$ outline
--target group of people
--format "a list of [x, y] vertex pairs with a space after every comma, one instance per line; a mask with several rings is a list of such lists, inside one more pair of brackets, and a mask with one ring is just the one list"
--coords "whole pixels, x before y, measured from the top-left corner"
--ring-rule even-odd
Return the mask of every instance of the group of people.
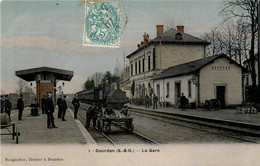
[[[11, 121], [11, 116], [10, 118], [12, 108], [12, 104], [9, 99], [9, 96], [7, 95], [5, 96], [1, 96], [1, 113], [4, 113], [5, 112], [8, 116], [10, 119]], [[20, 95], [17, 101], [17, 109], [19, 110], [18, 115], [18, 120], [22, 120], [22, 116], [24, 108], [23, 95]]]
[[12, 104], [9, 99], [8, 95], [4, 95], [6, 96], [1, 96], [1, 113], [5, 113], [4, 112], [10, 117], [12, 106]]
[[153, 103], [153, 109], [157, 109], [158, 98], [155, 93], [153, 97], [151, 97], [153, 102], [152, 103], [150, 97], [146, 94], [145, 99], [145, 107], [148, 108], [149, 108], [151, 104]]
[[[182, 110], [186, 110], [187, 99], [184, 95], [184, 93], [182, 93], [182, 95], [180, 97], [180, 106]], [[146, 94], [144, 101], [145, 99], [145, 107], [148, 108], [149, 108], [152, 102], [151, 101], [150, 97]], [[157, 109], [158, 98], [155, 93], [153, 97], [152, 96], [153, 105], [153, 109]]]
[[[94, 129], [96, 126], [96, 122], [98, 117], [106, 117], [106, 120], [103, 122], [107, 122], [106, 126], [105, 127], [106, 130], [111, 130], [111, 122], [110, 117], [114, 117], [116, 114], [114, 110], [111, 105], [108, 105], [105, 109], [103, 113], [101, 106], [97, 103], [92, 106], [89, 107], [86, 113], [87, 120], [86, 121], [86, 128], [89, 129], [90, 123], [92, 119], [93, 127]], [[127, 106], [125, 105], [123, 109], [122, 109], [120, 113], [125, 116], [129, 116], [129, 110]]]

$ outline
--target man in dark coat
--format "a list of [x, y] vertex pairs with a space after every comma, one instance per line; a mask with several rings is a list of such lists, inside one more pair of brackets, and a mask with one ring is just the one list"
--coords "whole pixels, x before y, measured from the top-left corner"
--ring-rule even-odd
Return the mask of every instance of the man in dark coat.
[[90, 106], [87, 111], [86, 114], [86, 129], [89, 129], [90, 124], [91, 120], [90, 111], [91, 113], [91, 110], [95, 107], [91, 106]]
[[107, 105], [109, 106], [105, 109], [104, 114], [104, 115], [108, 117], [106, 121], [107, 121], [106, 130], [111, 130], [111, 120], [108, 118], [115, 115], [115, 112], [111, 106], [112, 105]]
[[78, 98], [78, 94], [76, 94], [72, 101], [72, 103], [74, 107], [74, 119], [77, 119], [77, 115], [79, 107], [80, 107], [80, 103]]
[[62, 96], [61, 94], [60, 96], [57, 100], [58, 112], [58, 119], [62, 118], [61, 117], [62, 111], [62, 99], [63, 101]]
[[6, 115], [7, 113], [10, 119], [11, 119], [10, 116], [11, 112], [12, 104], [9, 99], [7, 95], [5, 98], [5, 109]]
[[157, 109], [157, 108], [158, 96], [157, 98], [156, 94], [154, 94], [153, 101], [153, 109]]
[[18, 120], [22, 120], [22, 116], [24, 108], [23, 96], [21, 94], [19, 98], [17, 101], [17, 108], [19, 111], [18, 116]]
[[90, 118], [91, 118], [93, 123], [93, 127], [96, 127], [96, 121], [97, 119], [99, 114], [103, 115], [101, 114], [103, 114], [101, 107], [97, 104], [95, 104], [95, 105], [90, 111]]
[[[53, 115], [54, 111], [54, 104], [52, 100], [52, 94], [50, 93], [48, 93], [48, 97], [46, 101], [46, 105], [47, 121], [47, 128], [51, 129], [52, 128], [57, 128], [54, 123], [54, 119]], [[51, 125], [53, 126], [50, 126]]]
[[46, 99], [44, 94], [41, 100], [41, 104], [42, 114], [45, 114], [46, 112]]
[[125, 116], [130, 116], [128, 107], [129, 106], [125, 105], [124, 106], [120, 113], [124, 115]]
[[146, 93], [145, 100], [145, 107], [148, 108], [150, 107], [150, 99], [148, 95]]
[[182, 110], [186, 110], [186, 100], [187, 100], [183, 93], [182, 92], [182, 96], [180, 98], [181, 108]]
[[65, 120], [66, 108], [67, 110], [66, 96], [63, 96], [63, 97], [61, 101], [61, 115], [62, 121], [67, 121]]

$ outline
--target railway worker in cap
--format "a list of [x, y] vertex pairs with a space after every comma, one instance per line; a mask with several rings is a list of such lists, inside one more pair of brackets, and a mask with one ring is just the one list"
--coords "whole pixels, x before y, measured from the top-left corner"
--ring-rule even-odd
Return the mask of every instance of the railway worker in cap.
[[66, 96], [64, 95], [61, 101], [61, 115], [62, 121], [66, 121], [65, 118], [66, 111], [67, 109]]
[[182, 93], [182, 96], [180, 98], [181, 109], [184, 110], [186, 110], [186, 103], [187, 99], [184, 95], [184, 93]]
[[62, 96], [61, 94], [57, 100], [58, 112], [58, 119], [62, 118], [61, 117], [62, 111], [62, 99], [63, 101]]
[[91, 120], [91, 117], [90, 114], [92, 108], [93, 110], [93, 106], [90, 106], [86, 112], [86, 129], [90, 129], [89, 128]]
[[124, 105], [123, 108], [120, 113], [124, 115], [125, 116], [130, 116], [128, 106], [126, 105]]
[[47, 97], [48, 97], [46, 101], [46, 105], [47, 121], [47, 128], [51, 129], [52, 128], [57, 128], [54, 123], [54, 119], [53, 115], [54, 111], [54, 104], [52, 98], [52, 94], [50, 93], [48, 93]]
[[102, 116], [103, 114], [102, 110], [98, 103], [96, 103], [94, 107], [90, 110], [90, 116], [92, 120], [93, 124], [93, 127], [96, 127], [96, 121], [99, 115]]
[[61, 115], [62, 121], [66, 121], [65, 116], [67, 108], [68, 108], [66, 100], [66, 96], [64, 95], [61, 101]]
[[146, 93], [145, 100], [145, 107], [148, 108], [150, 107], [150, 99], [148, 95]]
[[22, 120], [22, 116], [24, 108], [23, 95], [20, 95], [19, 99], [17, 101], [17, 108], [19, 111], [18, 116], [18, 120]]
[[77, 119], [77, 115], [79, 107], [80, 107], [80, 103], [78, 98], [78, 94], [75, 94], [75, 96], [72, 101], [72, 103], [74, 107], [74, 119]]
[[107, 129], [111, 130], [111, 119], [110, 121], [109, 117], [114, 116], [115, 116], [115, 112], [111, 106], [112, 105], [107, 105], [109, 106], [105, 109], [104, 114], [107, 118], [108, 117], [106, 121], [107, 121], [106, 130], [109, 130]]
[[10, 116], [11, 112], [12, 104], [9, 99], [8, 95], [6, 95], [5, 98], [5, 109], [6, 115], [7, 113], [10, 119], [11, 119]]
[[157, 108], [158, 96], [157, 98], [156, 94], [154, 94], [153, 99], [153, 109], [157, 109]]
[[46, 99], [44, 94], [41, 100], [41, 104], [42, 114], [45, 114], [46, 112]]

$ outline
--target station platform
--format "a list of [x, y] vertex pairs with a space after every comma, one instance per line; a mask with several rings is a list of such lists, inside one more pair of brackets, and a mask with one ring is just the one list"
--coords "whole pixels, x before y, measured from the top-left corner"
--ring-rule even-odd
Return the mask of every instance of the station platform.
[[144, 107], [146, 106], [140, 106], [132, 105], [128, 104], [129, 107], [135, 109], [151, 111], [156, 111], [165, 113], [174, 114], [189, 115], [207, 118], [214, 119], [229, 121], [232, 121], [238, 123], [242, 123], [256, 125], [260, 127], [260, 115], [259, 111], [257, 114], [238, 114], [236, 109], [222, 109], [215, 111], [211, 110], [209, 111], [202, 108], [192, 109], [187, 109], [184, 111], [180, 110], [182, 109], [178, 109], [171, 107], [159, 107], [156, 109], [151, 108], [153, 107], [147, 108]]
[[[56, 107], [54, 114], [53, 112], [55, 124], [58, 128], [54, 128], [50, 129], [47, 128], [47, 115], [41, 113], [41, 110], [39, 110], [39, 116], [31, 116], [31, 112], [30, 108], [26, 108], [23, 112], [23, 116], [22, 121], [18, 121], [18, 110], [12, 110], [11, 115], [12, 122], [15, 122], [17, 125], [18, 132], [20, 132], [19, 140], [19, 144], [79, 144], [96, 145], [95, 141], [78, 119], [73, 119], [73, 113], [71, 109], [67, 109], [65, 117], [66, 121], [62, 121], [61, 119], [57, 119], [57, 114], [58, 112]], [[10, 135], [1, 135], [1, 144], [15, 144], [15, 142]], [[1, 132], [5, 132], [5, 129], [1, 129]]]

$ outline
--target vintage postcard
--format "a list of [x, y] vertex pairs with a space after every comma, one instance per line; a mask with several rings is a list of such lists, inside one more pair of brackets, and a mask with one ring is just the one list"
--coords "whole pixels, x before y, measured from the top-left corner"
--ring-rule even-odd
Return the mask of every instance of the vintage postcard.
[[28, 1], [0, 0], [1, 12], [1, 74], [0, 78], [1, 92], [1, 165], [6, 166], [39, 166], [83, 166], [88, 165], [101, 166], [105, 165], [118, 166], [155, 166], [160, 165], [201, 166], [259, 166], [260, 138], [260, 101], [259, 16], [259, 2], [255, 0], [141, 0], [76, 0], [56, 1], [50, 0]]

